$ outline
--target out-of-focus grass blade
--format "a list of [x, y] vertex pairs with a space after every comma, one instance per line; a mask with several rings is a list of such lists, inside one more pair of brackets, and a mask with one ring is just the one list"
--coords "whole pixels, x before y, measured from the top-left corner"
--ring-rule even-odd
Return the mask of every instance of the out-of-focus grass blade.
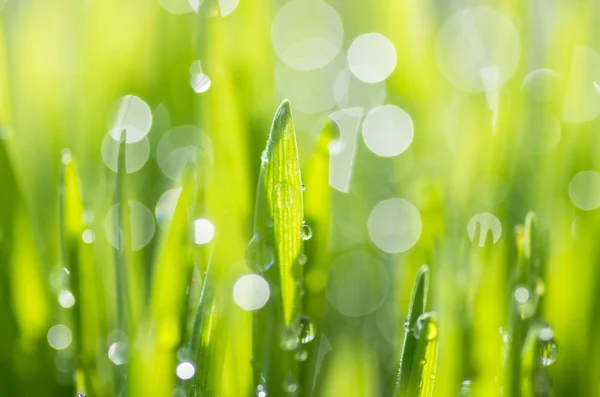
[[75, 163], [69, 151], [63, 151], [59, 177], [59, 224], [60, 254], [59, 263], [70, 272], [68, 283], [61, 287], [59, 294], [59, 301], [63, 294], [72, 294], [75, 300], [74, 309], [67, 308], [62, 310], [74, 310], [74, 328], [73, 332], [77, 357], [76, 390], [89, 396], [106, 394], [107, 390], [98, 390], [99, 382], [96, 363], [97, 358], [97, 346], [100, 335], [100, 297], [97, 287], [97, 275], [94, 266], [93, 254], [91, 245], [83, 239], [84, 232], [93, 235], [93, 230], [85, 231], [85, 226], [83, 220], [84, 209], [81, 194], [79, 179]]
[[411, 379], [416, 376], [420, 378], [420, 368], [415, 365], [415, 359], [418, 366], [421, 358], [417, 355], [425, 353], [423, 347], [419, 344], [419, 340], [413, 332], [418, 326], [418, 318], [425, 313], [429, 286], [429, 266], [423, 265], [419, 270], [414, 284], [412, 296], [408, 312], [407, 318], [404, 324], [405, 333], [395, 390], [394, 397], [412, 396], [410, 392]]
[[[190, 240], [190, 216], [196, 201], [196, 186], [193, 166], [188, 166], [185, 173], [180, 193], [171, 218], [165, 225], [158, 246], [151, 285], [149, 309], [143, 321], [142, 331], [135, 346], [132, 350], [130, 395], [170, 395], [175, 385], [175, 352], [185, 334], [186, 314], [186, 291], [191, 277], [193, 262], [193, 246]], [[148, 378], [149, 373], [161, 375]]]

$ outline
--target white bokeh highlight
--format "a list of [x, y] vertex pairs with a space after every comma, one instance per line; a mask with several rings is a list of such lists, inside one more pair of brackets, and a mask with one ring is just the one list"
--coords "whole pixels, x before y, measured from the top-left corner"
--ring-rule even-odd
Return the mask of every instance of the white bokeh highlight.
[[589, 170], [587, 171], [579, 172], [573, 177], [569, 184], [568, 190], [571, 201], [576, 207], [582, 210], [589, 211], [594, 210], [600, 207], [600, 173]]
[[380, 82], [388, 78], [395, 69], [397, 62], [397, 56], [395, 48], [392, 42], [380, 33], [369, 33], [357, 37], [352, 43], [348, 51], [348, 61], [349, 67], [353, 75], [360, 80], [367, 83], [375, 83]]
[[233, 297], [236, 304], [245, 311], [254, 311], [260, 309], [268, 302], [270, 295], [270, 288], [268, 282], [261, 276], [257, 274], [248, 274], [239, 278], [235, 283], [233, 287]]
[[[492, 240], [494, 244], [498, 241], [501, 236], [502, 232], [501, 224], [497, 217], [490, 213], [479, 213], [472, 217], [468, 224], [467, 229], [468, 235], [471, 241], [477, 241], [480, 247], [484, 247], [487, 234], [491, 232], [492, 236]], [[475, 235], [478, 223], [479, 225], [479, 236]]]
[[[155, 220], [151, 211], [143, 204], [134, 200], [129, 200], [129, 227], [131, 234], [126, 240], [132, 250], [135, 251], [139, 250], [146, 246], [152, 239], [155, 233]], [[115, 248], [122, 249], [120, 243], [125, 237], [119, 225], [118, 219], [119, 215], [119, 204], [115, 204], [109, 210], [104, 221], [104, 230], [107, 241]]]
[[199, 218], [194, 221], [194, 240], [195, 244], [200, 245], [208, 244], [214, 238], [215, 234], [215, 227], [213, 223], [209, 219], [205, 218]]
[[62, 350], [68, 348], [72, 341], [72, 333], [70, 329], [66, 326], [62, 324], [57, 324], [50, 328], [47, 334], [47, 341], [51, 347], [57, 350]]
[[[149, 158], [150, 152], [150, 145], [147, 137], [144, 137], [138, 141], [125, 144], [125, 167], [127, 173], [132, 173], [141, 169], [146, 163]], [[114, 140], [109, 134], [102, 140], [101, 152], [104, 162], [112, 171], [117, 172], [118, 168], [119, 142]]]
[[344, 32], [341, 18], [338, 12], [326, 2], [319, 0], [292, 0], [284, 5], [278, 12], [272, 23], [271, 30], [271, 36], [274, 49], [280, 60], [288, 66], [294, 69], [303, 71], [319, 69], [325, 66], [335, 58], [339, 52], [342, 44]]
[[370, 213], [368, 220], [368, 231], [372, 241], [381, 250], [388, 253], [399, 253], [404, 252], [411, 248], [416, 244], [420, 237], [422, 229], [422, 224], [420, 214], [417, 208], [405, 199], [398, 198], [384, 200], [377, 204]]
[[185, 125], [169, 129], [158, 143], [156, 155], [159, 167], [166, 176], [173, 180], [178, 180], [187, 163], [197, 163], [203, 159], [207, 159], [211, 164], [213, 160], [213, 147], [209, 136], [195, 126]]
[[126, 143], [136, 142], [144, 138], [148, 133], [152, 125], [152, 113], [150, 107], [143, 100], [136, 96], [128, 95], [117, 100], [113, 108], [111, 119], [112, 123], [109, 132], [110, 136], [118, 142], [121, 138], [121, 134], [126, 130]]
[[363, 122], [362, 131], [364, 141], [368, 148], [374, 153], [382, 157], [389, 157], [396, 156], [404, 152], [411, 144], [414, 134], [414, 126], [411, 118], [405, 111], [398, 107], [393, 105], [387, 105], [373, 109], [368, 115]]

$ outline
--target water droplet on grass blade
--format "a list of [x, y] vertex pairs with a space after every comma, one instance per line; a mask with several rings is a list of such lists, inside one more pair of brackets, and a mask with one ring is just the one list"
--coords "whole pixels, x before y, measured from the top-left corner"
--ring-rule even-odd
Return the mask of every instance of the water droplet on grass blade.
[[311, 318], [305, 315], [300, 315], [298, 319], [299, 339], [302, 344], [306, 344], [310, 342], [315, 339], [316, 333], [316, 329], [314, 323]]
[[294, 377], [290, 373], [286, 378], [284, 382], [284, 390], [289, 393], [294, 393], [298, 391], [298, 383]]
[[462, 382], [460, 391], [459, 393], [459, 397], [469, 397], [471, 394], [471, 382], [470, 380], [466, 380]]
[[295, 356], [296, 361], [302, 362], [306, 360], [308, 358], [308, 354], [306, 349], [302, 348], [299, 348], [296, 353]]
[[308, 257], [304, 254], [303, 253], [298, 256], [298, 263], [302, 265], [306, 264], [308, 259]]
[[65, 308], [71, 308], [75, 303], [75, 298], [71, 292], [72, 291], [66, 290], [62, 290], [59, 295], [58, 301], [59, 300], [60, 305]]
[[267, 397], [267, 392], [265, 386], [261, 384], [259, 384], [256, 389], [257, 393], [256, 394], [257, 397]]
[[267, 243], [258, 235], [254, 235], [249, 244], [246, 250], [246, 257], [250, 264], [253, 270], [261, 272], [268, 270], [273, 264], [275, 260], [275, 256], [273, 247]]
[[313, 235], [312, 230], [310, 226], [306, 224], [303, 224], [301, 230], [301, 235], [303, 240], [309, 240], [312, 236]]
[[542, 365], [546, 367], [552, 365], [556, 361], [558, 354], [558, 345], [554, 337], [554, 333], [551, 327], [543, 327], [539, 332], [538, 337], [540, 341], [540, 361]]
[[513, 296], [518, 308], [521, 319], [526, 319], [531, 317], [535, 313], [536, 309], [536, 302], [528, 288], [524, 286], [517, 286], [513, 292]]

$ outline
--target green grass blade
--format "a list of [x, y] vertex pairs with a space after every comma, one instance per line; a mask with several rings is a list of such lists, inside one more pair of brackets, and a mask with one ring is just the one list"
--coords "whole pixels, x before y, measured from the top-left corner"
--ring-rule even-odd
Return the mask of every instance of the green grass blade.
[[437, 363], [438, 329], [437, 318], [433, 312], [428, 312], [421, 315], [417, 321], [416, 328], [410, 331], [416, 339], [415, 353], [412, 359], [411, 367], [412, 371], [408, 389], [408, 396], [432, 397]]
[[416, 372], [420, 368], [415, 366], [415, 359], [419, 364], [421, 357], [417, 354], [424, 354], [423, 347], [419, 340], [412, 331], [418, 326], [418, 319], [425, 312], [426, 308], [429, 285], [429, 266], [423, 265], [419, 270], [416, 279], [406, 321], [404, 325], [405, 333], [400, 361], [399, 368], [394, 397], [410, 396], [410, 388], [411, 380], [416, 376]]

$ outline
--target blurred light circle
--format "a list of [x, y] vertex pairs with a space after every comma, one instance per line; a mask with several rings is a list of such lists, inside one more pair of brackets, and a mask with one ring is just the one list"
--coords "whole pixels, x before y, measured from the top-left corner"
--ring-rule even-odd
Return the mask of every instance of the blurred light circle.
[[[498, 241], [501, 236], [502, 229], [501, 224], [497, 217], [490, 213], [480, 213], [472, 217], [467, 227], [468, 235], [471, 241], [475, 241], [478, 240], [478, 244], [480, 247], [484, 247], [487, 234], [491, 231], [494, 245]], [[475, 235], [478, 223], [480, 232], [479, 237]]]
[[364, 142], [371, 151], [376, 154], [383, 157], [390, 157], [398, 155], [405, 151], [410, 145], [412, 141], [414, 133], [414, 127], [410, 116], [405, 111], [394, 105], [386, 105], [374, 109], [368, 114], [363, 123], [362, 130]]
[[85, 243], [90, 244], [94, 242], [96, 237], [95, 232], [91, 229], [86, 229], [82, 234], [82, 238]]
[[[125, 166], [127, 173], [132, 173], [137, 171], [143, 167], [149, 158], [150, 150], [150, 146], [147, 137], [144, 137], [138, 141], [125, 144]], [[118, 168], [119, 142], [115, 140], [108, 134], [102, 141], [101, 151], [104, 162], [112, 171], [117, 172]]]
[[538, 112], [532, 112], [534, 116], [532, 118], [524, 127], [525, 131], [524, 130], [525, 137], [531, 139], [530, 141], [526, 141], [524, 145], [525, 150], [533, 154], [539, 155], [547, 152], [554, 148], [559, 142], [561, 138], [561, 123], [559, 119], [554, 116], [547, 110], [542, 110]]
[[389, 253], [397, 253], [404, 252], [414, 246], [420, 237], [422, 229], [421, 217], [418, 209], [406, 200], [399, 198], [395, 198], [382, 201], [375, 206], [371, 212], [368, 219], [368, 229], [371, 239], [375, 245], [383, 251]]
[[198, 2], [197, 0], [158, 0], [158, 3], [168, 12], [172, 14], [183, 14], [193, 12], [197, 10], [199, 6], [202, 1]]
[[203, 93], [207, 91], [210, 87], [211, 86], [211, 82], [210, 78], [206, 75], [202, 73], [199, 73], [192, 76], [190, 82], [192, 89], [197, 93]]
[[312, 70], [322, 68], [333, 60], [339, 52], [343, 41], [343, 29], [341, 17], [336, 10], [325, 2], [320, 0], [292, 0], [283, 6], [278, 12], [272, 23], [271, 30], [271, 36], [274, 49], [281, 61], [293, 69], [302, 70]]
[[200, 160], [200, 155], [205, 155], [211, 163], [213, 160], [213, 148], [210, 138], [198, 128], [190, 125], [176, 127], [171, 129], [162, 137], [157, 146], [157, 161], [160, 168], [166, 176], [174, 180], [178, 180], [187, 163], [196, 163]]
[[569, 123], [580, 123], [587, 122], [594, 119], [600, 115], [600, 94], [598, 90], [598, 83], [600, 80], [600, 54], [591, 47], [580, 45], [576, 45], [573, 50], [569, 71], [568, 79], [563, 102], [562, 115], [562, 120]]
[[594, 210], [600, 207], [600, 174], [594, 171], [583, 171], [575, 175], [569, 183], [569, 196], [573, 204], [580, 209], [587, 211]]
[[520, 40], [519, 33], [510, 19], [491, 8], [481, 6], [464, 9], [453, 14], [445, 22], [438, 35], [436, 46], [436, 57], [441, 71], [451, 84], [464, 91], [471, 92], [478, 92], [496, 89], [509, 79], [513, 74], [518, 64], [520, 55]]
[[[143, 204], [137, 201], [129, 200], [130, 229], [131, 233], [130, 239], [125, 240], [132, 244], [130, 248], [134, 251], [140, 250], [148, 244], [153, 238], [155, 231], [155, 221], [151, 211]], [[119, 212], [119, 204], [115, 204], [109, 210], [104, 221], [104, 229], [106, 238], [111, 245], [116, 248], [121, 249], [119, 242], [124, 239], [123, 233], [120, 229], [118, 220]]]
[[62, 350], [66, 348], [71, 344], [72, 340], [72, 333], [70, 329], [66, 326], [61, 324], [57, 324], [50, 328], [47, 334], [47, 338], [49, 345], [53, 348], [57, 350]]
[[129, 344], [125, 341], [118, 341], [111, 344], [108, 350], [108, 356], [110, 360], [116, 365], [122, 365], [128, 362], [129, 354]]
[[194, 240], [197, 245], [201, 245], [209, 243], [214, 238], [215, 234], [215, 227], [213, 223], [209, 219], [203, 218], [199, 218], [194, 221]]
[[326, 296], [331, 305], [343, 315], [351, 317], [360, 317], [374, 312], [382, 303], [388, 294], [390, 285], [390, 277], [384, 265], [376, 258], [363, 251], [356, 251], [339, 256], [333, 261], [330, 271], [326, 288]]
[[357, 79], [347, 68], [339, 73], [334, 82], [334, 94], [335, 102], [342, 108], [362, 107], [368, 110], [372, 109], [383, 104], [386, 96], [386, 87], [384, 82], [369, 84]]
[[337, 76], [345, 67], [345, 60], [343, 56], [339, 56], [326, 66], [317, 70], [303, 71], [294, 70], [282, 63], [278, 63], [276, 69], [276, 87], [281, 97], [289, 99], [292, 110], [307, 113], [316, 113], [333, 108], [336, 104], [334, 93], [334, 83]]
[[261, 276], [257, 274], [248, 274], [239, 278], [235, 283], [233, 287], [233, 297], [236, 304], [244, 310], [249, 311], [257, 310], [263, 307], [269, 299], [270, 295], [270, 288], [268, 282]]
[[157, 203], [155, 209], [155, 215], [157, 220], [160, 224], [167, 220], [171, 219], [173, 217], [182, 189], [183, 188], [175, 188], [166, 191], [162, 194]]
[[369, 83], [374, 83], [384, 81], [394, 70], [397, 63], [397, 57], [395, 48], [392, 42], [380, 33], [369, 33], [357, 37], [352, 43], [348, 51], [348, 63], [352, 74], [360, 80]]
[[71, 308], [75, 303], [75, 298], [72, 293], [71, 291], [65, 289], [61, 291], [58, 298], [60, 306], [64, 307], [65, 308]]
[[152, 123], [152, 113], [150, 107], [142, 100], [135, 96], [129, 95], [119, 99], [114, 106], [112, 119], [113, 121], [109, 133], [112, 138], [118, 142], [121, 138], [121, 134], [126, 130], [126, 141], [129, 143], [138, 141], [145, 137], [150, 130]]
[[190, 362], [189, 361], [185, 361], [180, 363], [179, 363], [176, 369], [176, 373], [179, 378], [185, 380], [191, 379], [194, 375], [195, 373], [195, 369], [194, 365]]
[[219, 0], [219, 7], [221, 12], [221, 16], [226, 16], [232, 13], [237, 7], [239, 3], [239, 0]]
[[560, 79], [557, 73], [549, 69], [538, 69], [528, 73], [522, 84], [523, 89], [531, 99], [540, 102], [551, 102], [558, 99], [560, 95]]

